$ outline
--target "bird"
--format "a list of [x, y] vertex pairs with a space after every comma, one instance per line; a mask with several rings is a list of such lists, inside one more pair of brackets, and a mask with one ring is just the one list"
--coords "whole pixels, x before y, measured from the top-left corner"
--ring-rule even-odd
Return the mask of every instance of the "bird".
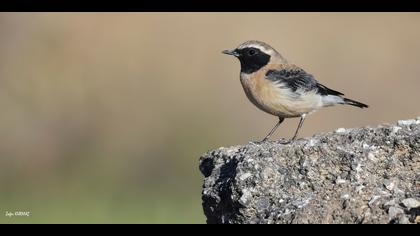
[[283, 121], [287, 118], [300, 118], [298, 126], [292, 138], [288, 140], [279, 140], [280, 143], [287, 144], [295, 141], [306, 117], [321, 108], [332, 106], [339, 104], [350, 105], [361, 108], [367, 108], [369, 105], [344, 97], [343, 93], [333, 90], [318, 82], [312, 74], [308, 73], [303, 69], [294, 64], [290, 63], [277, 51], [271, 46], [266, 43], [255, 40], [250, 40], [241, 44], [233, 50], [224, 50], [222, 53], [233, 56], [239, 59], [241, 69], [240, 72], [240, 81], [244, 91], [249, 101], [261, 110], [267, 113], [278, 117], [278, 122], [262, 140], [253, 142], [254, 143], [262, 143], [268, 140]]

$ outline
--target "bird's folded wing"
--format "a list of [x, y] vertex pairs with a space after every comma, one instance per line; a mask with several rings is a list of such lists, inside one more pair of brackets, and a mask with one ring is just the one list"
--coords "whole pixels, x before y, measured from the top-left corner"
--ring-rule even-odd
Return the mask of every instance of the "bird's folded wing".
[[267, 71], [265, 78], [273, 82], [278, 86], [284, 89], [289, 89], [294, 92], [299, 93], [312, 91], [316, 92], [321, 95], [330, 95], [339, 96], [344, 95], [343, 93], [333, 90], [319, 83], [314, 77], [314, 76], [306, 72], [302, 69], [295, 66], [287, 68], [273, 69]]

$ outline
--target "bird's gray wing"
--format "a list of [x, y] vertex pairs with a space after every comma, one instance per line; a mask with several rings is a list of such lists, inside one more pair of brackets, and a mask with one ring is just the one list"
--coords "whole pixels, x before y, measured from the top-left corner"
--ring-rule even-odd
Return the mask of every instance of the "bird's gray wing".
[[287, 88], [294, 92], [306, 92], [315, 90], [318, 94], [326, 96], [327, 95], [333, 95], [338, 96], [345, 95], [340, 92], [331, 89], [319, 83], [314, 77], [314, 76], [306, 72], [302, 69], [297, 67], [291, 68], [285, 68], [272, 70], [268, 70], [265, 78], [276, 83], [283, 88]]

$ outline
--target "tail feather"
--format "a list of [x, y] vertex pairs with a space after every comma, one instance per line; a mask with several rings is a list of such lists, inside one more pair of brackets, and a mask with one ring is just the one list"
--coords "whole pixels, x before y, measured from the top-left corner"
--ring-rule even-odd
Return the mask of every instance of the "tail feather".
[[346, 98], [343, 98], [343, 104], [351, 105], [354, 106], [362, 108], [368, 108], [368, 105], [362, 103], [357, 101]]

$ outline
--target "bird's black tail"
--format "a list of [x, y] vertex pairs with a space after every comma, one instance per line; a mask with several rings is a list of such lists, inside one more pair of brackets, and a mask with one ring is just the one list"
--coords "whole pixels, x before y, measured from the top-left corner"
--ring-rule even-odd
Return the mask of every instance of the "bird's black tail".
[[344, 101], [343, 105], [344, 104], [355, 106], [361, 108], [368, 108], [368, 105], [362, 103], [357, 101], [346, 98], [343, 98], [343, 103]]

